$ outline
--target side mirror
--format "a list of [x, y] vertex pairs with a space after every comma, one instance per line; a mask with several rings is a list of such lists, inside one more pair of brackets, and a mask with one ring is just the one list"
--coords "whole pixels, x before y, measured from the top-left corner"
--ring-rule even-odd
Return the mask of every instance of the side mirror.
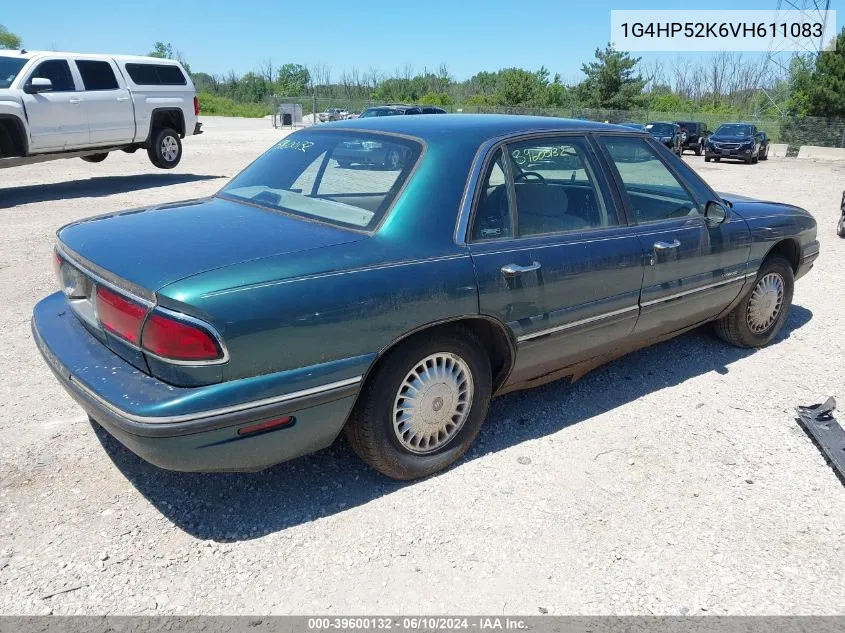
[[35, 77], [28, 82], [25, 87], [25, 92], [29, 94], [35, 94], [50, 91], [54, 88], [50, 79], [39, 77]]
[[728, 213], [727, 209], [721, 204], [715, 201], [709, 201], [705, 208], [704, 217], [707, 222], [716, 225], [723, 223], [727, 219]]

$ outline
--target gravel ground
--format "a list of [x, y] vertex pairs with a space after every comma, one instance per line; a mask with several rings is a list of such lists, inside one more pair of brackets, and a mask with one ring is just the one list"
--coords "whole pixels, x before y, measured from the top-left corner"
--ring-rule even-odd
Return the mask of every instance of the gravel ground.
[[685, 157], [717, 189], [795, 203], [809, 209], [819, 221], [822, 254], [815, 269], [798, 283], [790, 319], [778, 343], [754, 353], [727, 347], [702, 330], [642, 351], [601, 368], [574, 385], [555, 384], [497, 399], [473, 451], [453, 469], [421, 482], [403, 484], [386, 480], [364, 467], [342, 441], [322, 452], [252, 475], [171, 474], [140, 461], [108, 437], [98, 435], [48, 371], [30, 338], [29, 319], [33, 303], [54, 289], [50, 255], [55, 230], [66, 222], [101, 212], [210, 194], [282, 134], [261, 121], [206, 119], [206, 135], [186, 140], [184, 162], [172, 173], [154, 169], [142, 153], [112, 155], [101, 165], [69, 160], [0, 172], [0, 292], [6, 298], [0, 316], [0, 611], [5, 614], [490, 613], [549, 614], [845, 614], [845, 490], [793, 418], [793, 407], [837, 395], [844, 403], [845, 243], [833, 231], [845, 177], [845, 165], [783, 159], [752, 166], [704, 163], [702, 158]]

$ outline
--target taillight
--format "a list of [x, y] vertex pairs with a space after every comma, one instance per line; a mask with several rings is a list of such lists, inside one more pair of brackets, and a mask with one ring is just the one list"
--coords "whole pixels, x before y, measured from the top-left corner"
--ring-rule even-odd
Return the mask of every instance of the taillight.
[[150, 316], [144, 327], [141, 348], [165, 359], [180, 361], [213, 361], [223, 358], [223, 352], [213, 336], [204, 328], [189, 322], [169, 317], [155, 311]]
[[141, 337], [141, 329], [147, 312], [147, 308], [116, 293], [103, 286], [98, 285], [96, 290], [97, 302], [97, 316], [100, 322], [105, 329], [133, 344], [138, 345]]
[[200, 112], [200, 108], [199, 101], [197, 96], [194, 96], [193, 100], [194, 106], [194, 110], [195, 116], [199, 116]]

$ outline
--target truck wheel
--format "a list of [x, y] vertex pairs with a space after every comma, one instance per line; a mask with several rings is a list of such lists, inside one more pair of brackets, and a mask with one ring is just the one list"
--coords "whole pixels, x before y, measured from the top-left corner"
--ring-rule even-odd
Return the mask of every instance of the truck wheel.
[[487, 413], [492, 387], [490, 362], [481, 343], [471, 331], [463, 328], [413, 340], [388, 353], [377, 370], [367, 379], [345, 430], [345, 434], [354, 451], [369, 465], [383, 474], [396, 479], [408, 480], [426, 476], [446, 468], [464, 455], [479, 432]]
[[792, 301], [794, 286], [794, 276], [791, 264], [783, 256], [775, 255], [764, 261], [758, 272], [753, 288], [730, 313], [715, 322], [715, 330], [719, 337], [738, 348], [763, 347], [772, 341], [781, 329], [788, 316]]
[[151, 143], [147, 150], [150, 161], [157, 167], [164, 169], [172, 169], [178, 165], [182, 156], [182, 144], [178, 134], [175, 130], [168, 128], [163, 128], [153, 132]]
[[94, 154], [90, 155], [81, 157], [82, 160], [91, 163], [98, 163], [103, 161], [108, 157], [108, 152], [104, 153]]

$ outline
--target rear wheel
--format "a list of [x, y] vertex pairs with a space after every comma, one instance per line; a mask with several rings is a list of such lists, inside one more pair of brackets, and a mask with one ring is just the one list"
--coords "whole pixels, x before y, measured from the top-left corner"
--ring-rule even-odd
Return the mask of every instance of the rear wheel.
[[108, 152], [103, 153], [93, 154], [81, 157], [82, 160], [91, 163], [98, 163], [103, 161], [108, 157]]
[[701, 156], [702, 152], [702, 149], [700, 143], [695, 149], [695, 155], [697, 156]]
[[845, 238], [845, 216], [844, 216], [839, 219], [839, 221], [837, 225], [837, 235], [840, 237]]
[[463, 456], [477, 435], [486, 416], [492, 389], [490, 363], [480, 342], [471, 331], [461, 328], [428, 337], [415, 339], [389, 353], [374, 374], [368, 378], [344, 431], [353, 449], [370, 466], [389, 477], [406, 480], [424, 477], [447, 467]]
[[711, 157], [705, 156], [705, 162], [709, 162], [711, 161]]
[[340, 161], [339, 159], [338, 163], [339, 167], [343, 168], [347, 168], [350, 167], [351, 163], [347, 161]]
[[150, 144], [147, 150], [150, 161], [157, 167], [164, 169], [171, 169], [177, 166], [181, 160], [182, 152], [182, 144], [178, 134], [175, 130], [168, 128], [163, 128], [153, 132]]
[[725, 341], [738, 347], [763, 347], [772, 341], [781, 329], [788, 316], [792, 301], [794, 286], [794, 275], [791, 264], [782, 256], [776, 255], [765, 260], [758, 272], [753, 288], [743, 300], [729, 313], [715, 323], [716, 332]]

